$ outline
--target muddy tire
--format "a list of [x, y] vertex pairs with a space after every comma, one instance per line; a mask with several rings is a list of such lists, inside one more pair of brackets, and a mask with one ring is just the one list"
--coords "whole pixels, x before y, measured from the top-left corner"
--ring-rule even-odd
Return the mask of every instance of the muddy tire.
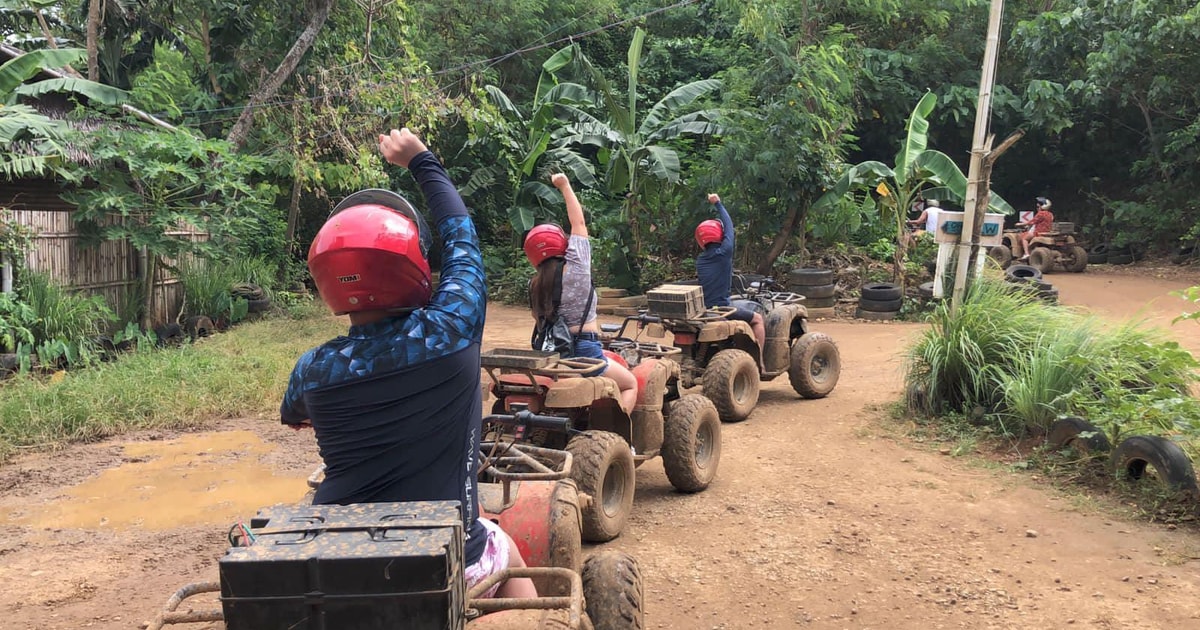
[[1074, 273], [1079, 273], [1085, 270], [1089, 261], [1087, 250], [1080, 246], [1076, 245], [1069, 248], [1069, 254], [1063, 258], [1062, 263], [1065, 270]]
[[865, 310], [861, 308], [856, 308], [853, 318], [871, 321], [889, 321], [894, 320], [899, 316], [899, 311], [882, 312], [876, 311]]
[[1002, 245], [999, 245], [988, 248], [988, 257], [995, 261], [1000, 268], [1005, 268], [1009, 266], [1013, 259], [1012, 251], [1006, 246]]
[[643, 580], [636, 560], [626, 553], [615, 551], [601, 551], [591, 556], [585, 561], [581, 575], [587, 614], [595, 630], [641, 630], [645, 627], [643, 606], [644, 598]]
[[878, 300], [863, 298], [859, 301], [858, 308], [863, 311], [869, 311], [879, 313], [894, 313], [900, 311], [903, 305], [903, 300], [900, 298], [885, 300]]
[[881, 283], [872, 283], [864, 285], [861, 290], [861, 299], [872, 301], [889, 301], [901, 299], [903, 295], [901, 287], [897, 284], [893, 283]]
[[1186, 453], [1174, 441], [1158, 436], [1133, 436], [1124, 440], [1114, 451], [1110, 459], [1112, 468], [1119, 478], [1131, 481], [1138, 481], [1145, 477], [1147, 468], [1153, 468], [1159, 481], [1171, 490], [1189, 494], [1194, 497], [1199, 496], [1195, 474], [1192, 464]]
[[834, 340], [824, 333], [805, 333], [792, 345], [788, 374], [790, 383], [796, 393], [807, 399], [823, 398], [833, 391], [839, 379], [841, 367], [839, 351]]
[[1108, 257], [1108, 263], [1112, 265], [1125, 265], [1133, 263], [1133, 255], [1126, 253], [1119, 254], [1115, 253], [1110, 253]]
[[703, 393], [715, 406], [722, 422], [740, 422], [746, 419], [757, 404], [760, 386], [758, 368], [754, 358], [746, 352], [738, 349], [726, 349], [717, 353], [707, 365], [702, 378]]
[[1104, 431], [1082, 418], [1076, 417], [1066, 417], [1058, 420], [1052, 424], [1048, 432], [1046, 442], [1047, 446], [1056, 450], [1070, 447], [1084, 455], [1109, 452], [1111, 445]]
[[833, 299], [836, 294], [837, 284], [828, 284], [826, 285], [807, 286], [805, 285], [789, 285], [789, 290], [810, 299]]
[[820, 298], [812, 298], [805, 295], [805, 299], [800, 303], [811, 309], [816, 308], [833, 308], [836, 303], [836, 298], [832, 297]]
[[786, 284], [790, 285], [799, 286], [815, 286], [828, 285], [835, 282], [834, 274], [832, 270], [816, 268], [797, 268], [788, 272]]
[[1013, 264], [1005, 271], [1007, 279], [1018, 281], [1022, 281], [1032, 279], [1040, 280], [1043, 276], [1042, 271], [1034, 266], [1023, 264]]
[[571, 478], [575, 480], [580, 492], [591, 497], [590, 503], [581, 510], [583, 540], [590, 542], [604, 542], [614, 539], [622, 532], [631, 512], [635, 488], [635, 471], [632, 452], [624, 439], [617, 434], [603, 431], [585, 431], [571, 439], [565, 449], [573, 455]]
[[706, 489], [716, 474], [721, 454], [721, 426], [719, 414], [716, 408], [708, 398], [697, 394], [688, 394], [673, 403], [670, 414], [665, 423], [662, 455], [665, 472], [671, 484], [680, 492], [693, 493]]
[[1047, 248], [1036, 248], [1029, 255], [1028, 262], [1029, 266], [1033, 267], [1044, 273], [1050, 272], [1054, 269], [1056, 262], [1054, 252]]
[[215, 330], [215, 326], [212, 320], [206, 316], [201, 315], [189, 317], [185, 322], [184, 329], [192, 340], [210, 336]]

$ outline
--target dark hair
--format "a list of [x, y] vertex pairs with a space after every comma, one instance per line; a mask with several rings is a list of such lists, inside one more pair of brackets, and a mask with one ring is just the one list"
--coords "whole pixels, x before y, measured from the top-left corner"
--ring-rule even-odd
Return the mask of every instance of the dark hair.
[[530, 281], [529, 290], [530, 305], [534, 316], [539, 319], [549, 319], [555, 316], [555, 303], [561, 299], [562, 277], [565, 261], [564, 257], [552, 257], [546, 259], [538, 266], [534, 276]]

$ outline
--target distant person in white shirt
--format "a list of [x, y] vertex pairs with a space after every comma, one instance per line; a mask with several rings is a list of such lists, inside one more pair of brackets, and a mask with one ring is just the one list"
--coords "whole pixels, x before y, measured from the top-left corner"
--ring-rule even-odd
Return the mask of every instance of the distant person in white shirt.
[[[918, 218], [908, 221], [909, 224], [919, 228], [914, 231], [914, 235], [919, 235], [924, 233], [935, 234], [937, 225], [937, 218], [940, 211], [940, 202], [935, 199], [930, 199], [925, 201], [925, 207], [921, 214]], [[923, 230], [917, 226], [924, 226]]]

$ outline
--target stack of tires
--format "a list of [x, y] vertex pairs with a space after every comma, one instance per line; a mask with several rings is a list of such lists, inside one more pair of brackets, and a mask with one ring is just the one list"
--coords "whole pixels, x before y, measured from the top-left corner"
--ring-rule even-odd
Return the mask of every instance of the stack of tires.
[[1090, 264], [1107, 264], [1109, 261], [1109, 246], [1106, 244], [1096, 244], [1088, 250], [1088, 260]]
[[1043, 280], [1042, 272], [1035, 266], [1019, 264], [1010, 266], [1005, 272], [1006, 279], [1015, 290], [1024, 291], [1050, 304], [1057, 304], [1059, 300], [1059, 290], [1050, 283]]
[[833, 308], [836, 302], [836, 281], [832, 270], [816, 268], [795, 268], [788, 273], [786, 285], [787, 290], [806, 297], [803, 304], [807, 309], [809, 318], [826, 317], [833, 317], [835, 313]]
[[1118, 246], [1107, 244], [1099, 244], [1092, 247], [1088, 252], [1089, 263], [1100, 264], [1125, 265], [1130, 264], [1139, 258], [1139, 257], [1129, 245]]
[[861, 288], [861, 296], [855, 314], [855, 318], [876, 321], [894, 320], [903, 306], [903, 293], [901, 288], [897, 283], [868, 283]]

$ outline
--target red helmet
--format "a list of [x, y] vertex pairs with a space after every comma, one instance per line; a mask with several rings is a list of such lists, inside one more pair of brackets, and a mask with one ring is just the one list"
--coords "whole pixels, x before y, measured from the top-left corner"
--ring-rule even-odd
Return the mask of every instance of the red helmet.
[[712, 243], [719, 243], [723, 237], [723, 227], [720, 221], [710, 219], [701, 222], [697, 227], [695, 231], [695, 238], [698, 244], [702, 249]]
[[428, 303], [432, 290], [428, 259], [429, 235], [420, 214], [400, 195], [385, 190], [371, 189], [352, 194], [337, 205], [311, 244], [308, 256], [308, 267], [322, 298], [336, 314], [370, 310], [395, 310], [417, 308]]
[[524, 242], [524, 250], [527, 257], [533, 266], [537, 267], [547, 258], [564, 256], [568, 245], [568, 237], [560, 226], [551, 223], [535, 226], [527, 235]]

